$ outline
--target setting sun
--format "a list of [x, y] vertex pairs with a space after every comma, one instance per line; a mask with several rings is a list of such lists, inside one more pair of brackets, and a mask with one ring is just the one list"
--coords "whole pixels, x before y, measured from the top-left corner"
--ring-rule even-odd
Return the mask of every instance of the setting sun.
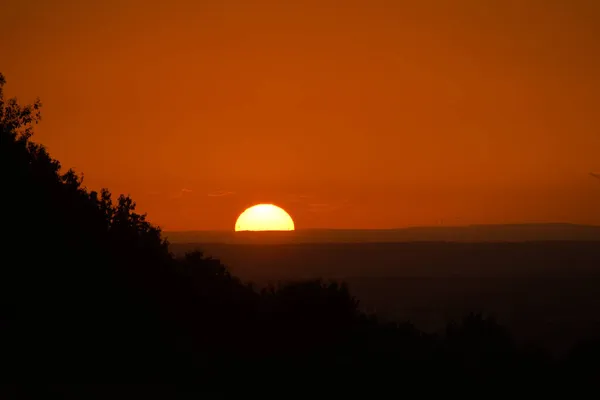
[[238, 218], [235, 225], [235, 231], [293, 231], [295, 228], [294, 223], [291, 217], [286, 211], [281, 208], [271, 204], [258, 204], [245, 210]]

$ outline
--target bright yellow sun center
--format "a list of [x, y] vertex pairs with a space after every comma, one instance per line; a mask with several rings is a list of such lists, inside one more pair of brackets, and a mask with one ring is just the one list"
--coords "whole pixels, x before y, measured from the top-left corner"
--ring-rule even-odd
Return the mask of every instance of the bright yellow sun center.
[[288, 213], [281, 208], [271, 204], [259, 204], [246, 209], [238, 218], [235, 225], [235, 231], [291, 231], [295, 229], [294, 222]]

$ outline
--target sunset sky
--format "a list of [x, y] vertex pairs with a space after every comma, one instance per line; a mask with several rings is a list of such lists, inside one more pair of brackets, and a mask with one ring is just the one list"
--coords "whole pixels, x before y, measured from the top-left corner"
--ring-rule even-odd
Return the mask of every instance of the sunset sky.
[[600, 171], [600, 0], [366, 0], [360, 1], [142, 0], [0, 0], [0, 71], [7, 77], [7, 93], [29, 103], [38, 95], [43, 103], [43, 120], [34, 137], [67, 167], [85, 174], [84, 184], [90, 189], [109, 188], [114, 194], [129, 193], [152, 221], [167, 230], [233, 229], [237, 216], [249, 205], [265, 202], [280, 205], [293, 216], [297, 228], [388, 228], [421, 225], [458, 225], [488, 223], [557, 222], [600, 224], [600, 180], [590, 174]]

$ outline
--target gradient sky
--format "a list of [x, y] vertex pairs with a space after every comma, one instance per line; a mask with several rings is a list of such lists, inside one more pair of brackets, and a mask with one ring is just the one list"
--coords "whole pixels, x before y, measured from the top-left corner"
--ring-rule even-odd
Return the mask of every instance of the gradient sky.
[[43, 121], [35, 135], [63, 165], [84, 173], [86, 187], [130, 194], [152, 221], [167, 230], [233, 229], [236, 216], [253, 203], [272, 202], [290, 211], [298, 228], [387, 228], [420, 225], [456, 225], [486, 223], [557, 222], [600, 224], [600, 181], [589, 174], [600, 171], [600, 2], [595, 0], [414, 0], [315, 1], [67, 0], [0, 0], [0, 69], [8, 80], [7, 92], [28, 103], [38, 95], [44, 104]]

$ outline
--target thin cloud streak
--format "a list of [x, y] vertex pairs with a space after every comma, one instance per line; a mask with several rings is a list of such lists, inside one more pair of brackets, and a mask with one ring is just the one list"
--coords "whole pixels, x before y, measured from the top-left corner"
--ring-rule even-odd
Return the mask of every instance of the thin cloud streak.
[[193, 190], [185, 188], [182, 188], [176, 193], [171, 196], [172, 199], [178, 199], [183, 198], [185, 194], [194, 192], [193, 191]]

